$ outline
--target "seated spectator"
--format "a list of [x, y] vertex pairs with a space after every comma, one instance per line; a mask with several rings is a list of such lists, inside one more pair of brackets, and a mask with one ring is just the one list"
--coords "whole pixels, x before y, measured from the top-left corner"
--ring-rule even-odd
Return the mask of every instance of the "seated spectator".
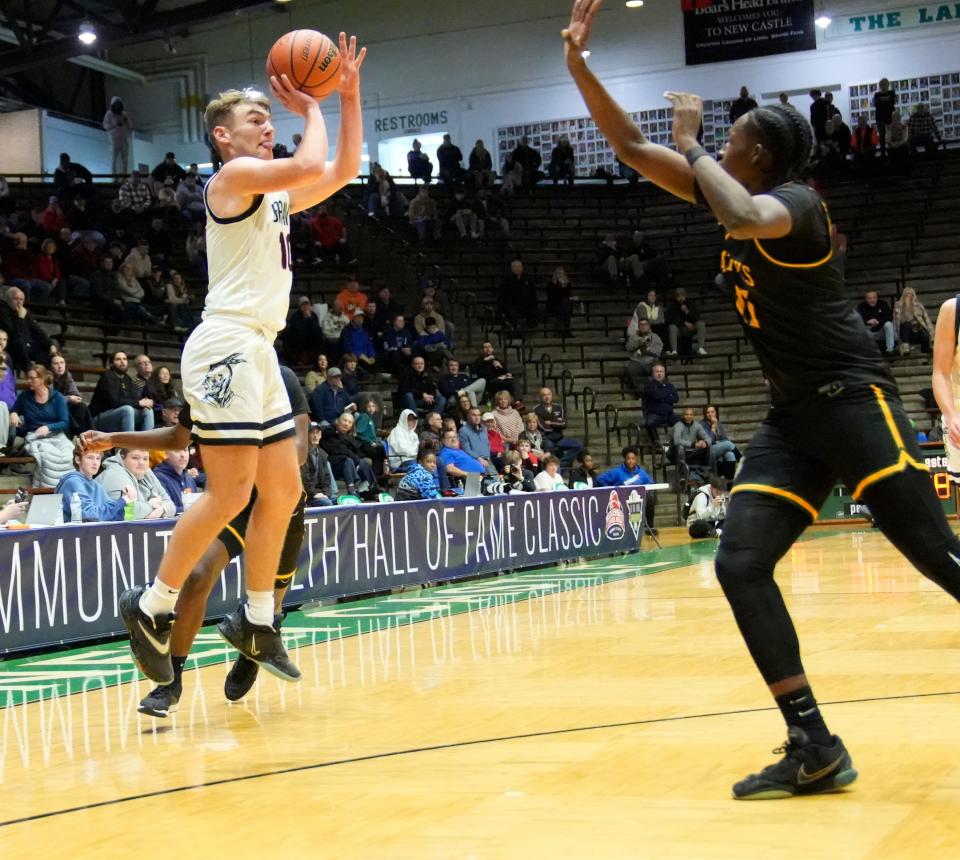
[[340, 348], [340, 337], [343, 331], [350, 322], [350, 318], [343, 312], [340, 299], [336, 298], [321, 322], [321, 331], [323, 335], [324, 350], [331, 358], [336, 359], [341, 355]]
[[196, 221], [204, 222], [206, 217], [205, 206], [202, 185], [197, 183], [196, 178], [192, 175], [188, 174], [177, 186], [175, 194], [175, 200], [182, 218], [188, 223], [192, 223]]
[[52, 292], [56, 294], [61, 304], [64, 304], [67, 294], [66, 283], [62, 276], [59, 260], [56, 255], [57, 245], [53, 239], [45, 239], [41, 244], [39, 253], [34, 260], [34, 275], [36, 279], [49, 286]]
[[[694, 409], [687, 407], [682, 412], [681, 420], [673, 424], [670, 433], [671, 445], [669, 455], [671, 460], [678, 463], [686, 463], [688, 467], [701, 467], [705, 470], [708, 466], [710, 458], [710, 444], [709, 437], [703, 426], [695, 420]], [[695, 470], [691, 468], [690, 472], [692, 480]]]
[[505, 318], [507, 324], [532, 326], [537, 323], [539, 316], [539, 305], [536, 287], [533, 281], [525, 274], [523, 261], [517, 256], [510, 263], [510, 273], [503, 278], [499, 284], [497, 296], [497, 309]]
[[107, 321], [118, 322], [123, 318], [123, 305], [116, 293], [116, 273], [114, 269], [114, 257], [109, 254], [105, 254], [100, 257], [100, 268], [90, 277], [90, 297], [93, 308]]
[[481, 417], [487, 431], [487, 437], [491, 453], [491, 461], [498, 471], [502, 471], [505, 463], [505, 455], [507, 452], [507, 445], [502, 435], [497, 428], [496, 423], [496, 415], [492, 412], [485, 412]]
[[850, 146], [853, 156], [854, 166], [862, 170], [871, 170], [879, 143], [879, 136], [876, 128], [870, 125], [865, 115], [861, 114], [858, 118], [857, 125], [851, 136]]
[[434, 368], [439, 366], [453, 357], [452, 348], [449, 337], [439, 326], [436, 317], [430, 316], [424, 320], [425, 331], [415, 341], [414, 348], [415, 354], [423, 356], [430, 366]]
[[418, 419], [415, 410], [404, 409], [401, 413], [397, 422], [387, 438], [388, 464], [391, 470], [395, 472], [404, 472], [414, 462], [421, 445], [420, 438], [417, 432]]
[[[304, 295], [299, 298], [297, 308], [289, 314], [286, 326], [282, 333], [285, 354], [288, 361], [293, 364], [314, 363], [322, 345], [323, 335], [319, 319], [313, 308], [310, 298]], [[315, 381], [309, 391], [318, 384]]]
[[904, 287], [901, 296], [894, 304], [893, 313], [893, 327], [899, 338], [901, 355], [910, 355], [912, 344], [918, 344], [923, 354], [929, 354], [934, 328], [928, 313], [912, 287]]
[[366, 316], [364, 311], [358, 308], [354, 312], [350, 324], [341, 331], [340, 350], [344, 357], [348, 354], [353, 355], [362, 369], [366, 372], [372, 372], [376, 364], [377, 354], [372, 338], [364, 326]]
[[[622, 450], [623, 461], [621, 465], [614, 467], [595, 477], [594, 485], [598, 487], [610, 487], [654, 483], [653, 477], [639, 465], [639, 452], [636, 447], [628, 446]], [[645, 520], [647, 526], [654, 535], [658, 533], [654, 525], [656, 501], [656, 495], [653, 491], [646, 496], [644, 508]]]
[[523, 417], [524, 428], [521, 433], [518, 441], [524, 441], [528, 442], [534, 455], [538, 458], [542, 458], [545, 454], [543, 433], [541, 432], [537, 415], [533, 412], [528, 412]]
[[337, 367], [331, 367], [327, 370], [325, 382], [317, 385], [309, 397], [310, 413], [314, 420], [322, 425], [332, 425], [343, 413], [351, 413], [356, 410], [356, 406], [352, 401], [350, 393], [344, 389], [341, 369]]
[[14, 373], [10, 357], [6, 350], [8, 338], [7, 333], [0, 328], [0, 454], [4, 453], [11, 443], [12, 439], [10, 420], [10, 413], [17, 396]]
[[9, 352], [12, 358], [14, 372], [23, 373], [35, 362], [47, 361], [55, 349], [49, 337], [35, 320], [25, 305], [25, 296], [23, 291], [17, 287], [10, 287], [6, 291], [4, 304], [0, 305], [0, 326], [9, 336]]
[[134, 170], [128, 179], [118, 188], [118, 197], [121, 210], [136, 215], [141, 215], [146, 213], [152, 208], [153, 200], [149, 186], [143, 182], [139, 171]]
[[[20, 392], [15, 400], [9, 416], [10, 426], [15, 429], [18, 436], [25, 438], [27, 452], [39, 462], [34, 472], [35, 486], [55, 486], [61, 474], [70, 469], [72, 454], [72, 444], [66, 435], [69, 428], [69, 416], [65, 398], [52, 387], [53, 376], [43, 365], [35, 364], [26, 373], [27, 389]], [[56, 480], [51, 479], [56, 471]]]
[[90, 192], [93, 181], [93, 177], [90, 171], [83, 165], [72, 161], [69, 153], [60, 153], [59, 164], [54, 173], [53, 182], [55, 193], [61, 198], [68, 201], [78, 195], [83, 195]]
[[53, 388], [63, 396], [66, 402], [70, 418], [69, 423], [68, 434], [71, 438], [94, 427], [88, 407], [81, 397], [79, 390], [71, 374], [67, 368], [65, 359], [60, 353], [50, 357]]
[[[376, 398], [369, 393], [365, 393], [360, 395], [355, 414], [355, 432], [358, 439], [366, 445], [382, 448], [377, 432], [377, 416], [379, 405]], [[377, 455], [367, 454], [371, 459], [375, 456], [382, 458], [382, 452]]]
[[516, 445], [524, 428], [522, 416], [518, 410], [514, 408], [511, 394], [506, 390], [501, 390], [496, 393], [495, 399], [496, 405], [494, 412], [496, 427], [507, 444], [511, 446]]
[[433, 297], [425, 295], [421, 301], [421, 311], [415, 315], [413, 322], [415, 335], [419, 337], [427, 333], [427, 320], [431, 318], [435, 321], [437, 328], [447, 334], [448, 338], [452, 341], [453, 337], [452, 324], [443, 317]]
[[460, 361], [456, 358], [451, 356], [446, 359], [446, 372], [438, 378], [438, 388], [440, 392], [448, 401], [462, 394], [466, 394], [469, 398], [471, 405], [475, 407], [483, 397], [486, 387], [486, 380], [460, 369]]
[[900, 112], [894, 112], [890, 124], [887, 128], [887, 149], [892, 168], [902, 174], [910, 171], [911, 150], [909, 143], [908, 128], [902, 121]]
[[378, 163], [374, 162], [367, 184], [367, 212], [370, 217], [376, 217], [379, 213], [388, 218], [392, 215], [400, 216], [407, 205], [405, 197], [398, 191], [391, 175]]
[[453, 425], [455, 429], [459, 429], [467, 420], [470, 409], [473, 408], [468, 395], [463, 393], [447, 400], [445, 416], [445, 421], [448, 419], [453, 421]]
[[567, 490], [567, 486], [559, 472], [560, 463], [559, 459], [551, 455], [547, 455], [542, 462], [542, 470], [536, 476], [534, 482], [537, 491], [542, 491]]
[[165, 407], [167, 402], [173, 399], [180, 400], [182, 406], [182, 393], [178, 385], [173, 379], [170, 369], [166, 366], [159, 366], [151, 372], [145, 384], [140, 393], [154, 401], [154, 408], [156, 412]]
[[168, 450], [163, 461], [153, 468], [154, 474], [169, 496], [175, 508], [175, 513], [183, 513], [184, 508], [183, 495], [198, 492], [197, 482], [190, 473], [188, 466], [190, 454], [188, 448], [178, 450]]
[[132, 432], [136, 430], [149, 430], [154, 428], [153, 401], [148, 397], [142, 396], [128, 372], [128, 359], [125, 352], [117, 351], [111, 357], [110, 367], [100, 376], [90, 402], [90, 411], [97, 429], [107, 432]]
[[435, 499], [440, 497], [440, 484], [437, 474], [437, 455], [434, 449], [426, 446], [418, 450], [416, 458], [398, 484], [396, 495], [396, 501], [407, 501], [423, 499]]
[[503, 477], [506, 492], [535, 492], [534, 473], [524, 468], [520, 453], [514, 449], [504, 455]]
[[133, 378], [134, 385], [139, 393], [148, 396], [148, 388], [154, 371], [150, 357], [143, 352], [135, 356], [133, 362], [136, 372]]
[[473, 202], [466, 198], [464, 190], [458, 186], [449, 207], [447, 220], [454, 225], [461, 239], [469, 238], [474, 239], [479, 239], [481, 235], [481, 223]]
[[125, 318], [142, 322], [148, 324], [155, 325], [160, 322], [144, 307], [145, 291], [134, 273], [132, 264], [128, 262], [123, 262], [115, 276], [115, 288], [116, 294], [121, 301]]
[[476, 407], [470, 407], [467, 412], [466, 419], [460, 427], [458, 433], [461, 449], [482, 463], [485, 467], [493, 464], [493, 460], [488, 432], [483, 422], [480, 409]]
[[462, 181], [464, 172], [462, 165], [463, 156], [461, 150], [452, 143], [450, 134], [443, 134], [442, 143], [436, 151], [439, 179], [446, 184], [458, 183]]
[[703, 416], [700, 423], [706, 433], [709, 444], [709, 470], [713, 473], [732, 479], [740, 453], [733, 442], [729, 437], [723, 424], [720, 420], [718, 407], [711, 403], [704, 407]]
[[419, 436], [420, 445], [428, 446], [438, 451], [440, 447], [443, 428], [443, 418], [439, 412], [434, 411], [427, 414], [424, 420], [424, 425]]
[[706, 329], [704, 320], [700, 316], [698, 310], [694, 302], [688, 298], [685, 288], [676, 288], [673, 301], [666, 307], [666, 321], [668, 326], [669, 348], [666, 357], [677, 357], [678, 349], [681, 340], [692, 345], [695, 336], [697, 344], [697, 355], [706, 356]]
[[562, 178], [568, 186], [574, 185], [575, 171], [575, 155], [572, 147], [566, 135], [562, 135], [559, 139], [557, 145], [553, 148], [548, 169], [550, 176], [555, 186]]
[[433, 378], [427, 369], [424, 357], [416, 354], [412, 359], [410, 365], [402, 369], [399, 378], [398, 391], [402, 407], [415, 411], [431, 411], [442, 413], [446, 403], [445, 398], [439, 392]]
[[659, 336], [652, 331], [649, 319], [640, 319], [636, 325], [636, 330], [632, 335], [628, 333], [626, 347], [629, 357], [624, 367], [624, 378], [631, 393], [636, 397], [640, 397], [655, 365], [660, 364], [660, 357], [663, 352], [663, 343]]
[[392, 297], [391, 288], [384, 286], [378, 290], [376, 298], [376, 310], [373, 315], [375, 330], [381, 334], [386, 332], [396, 316], [404, 313], [403, 305]]
[[542, 157], [539, 151], [529, 145], [529, 139], [525, 134], [510, 155], [512, 165], [521, 167], [522, 175], [522, 186], [528, 190], [534, 188], [544, 175], [540, 169], [542, 162]]
[[619, 260], [619, 251], [616, 238], [613, 234], [606, 234], [597, 250], [597, 261], [600, 278], [604, 285], [618, 286], [620, 281]]
[[909, 144], [911, 152], [915, 156], [919, 149], [923, 148], [925, 157], [935, 156], [938, 148], [942, 141], [942, 137], [934, 117], [930, 113], [928, 107], [924, 102], [916, 105], [907, 122]]
[[302, 483], [307, 499], [306, 503], [308, 507], [323, 507], [335, 505], [337, 489], [333, 481], [328, 455], [320, 446], [322, 438], [322, 428], [318, 423], [312, 422], [309, 428], [307, 457], [301, 468]]
[[165, 286], [165, 294], [168, 317], [170, 324], [176, 332], [182, 333], [192, 330], [196, 324], [196, 319], [190, 306], [191, 298], [189, 289], [182, 275], [176, 271], [171, 271], [169, 282]]
[[445, 430], [441, 438], [441, 445], [438, 456], [438, 467], [441, 489], [458, 484], [469, 474], [487, 474], [493, 472], [492, 467], [488, 467], [475, 458], [460, 449], [460, 443], [458, 433], [454, 430]]
[[824, 134], [819, 146], [820, 162], [827, 170], [836, 170], [845, 167], [850, 150], [853, 134], [838, 113], [824, 123]]
[[502, 360], [496, 357], [492, 342], [486, 340], [482, 345], [482, 352], [480, 357], [475, 360], [470, 367], [475, 377], [485, 380], [487, 392], [504, 390], [512, 397], [515, 392], [515, 382], [513, 377]]
[[594, 464], [592, 454], [585, 449], [582, 449], [575, 460], [569, 474], [569, 485], [570, 489], [580, 489], [578, 485], [582, 485], [588, 488], [592, 488], [595, 484], [597, 474], [594, 468]]
[[175, 153], [171, 152], [167, 152], [163, 160], [152, 170], [150, 175], [156, 184], [162, 184], [166, 178], [171, 178], [177, 185], [187, 178], [187, 172], [177, 163]]
[[555, 401], [554, 394], [551, 388], [544, 386], [539, 390], [539, 402], [534, 408], [534, 413], [538, 419], [539, 427], [543, 435], [543, 443], [545, 451], [559, 456], [562, 467], [570, 465], [582, 449], [582, 443], [572, 438], [565, 438], [564, 433], [567, 423], [564, 407]]
[[364, 457], [361, 448], [361, 444], [354, 434], [354, 416], [346, 412], [337, 418], [333, 426], [324, 432], [319, 444], [327, 454], [335, 477], [344, 481], [349, 495], [361, 494], [370, 499], [375, 499], [379, 493], [379, 487], [375, 473]]
[[477, 188], [493, 187], [496, 175], [493, 169], [491, 154], [486, 150], [482, 139], [478, 139], [470, 153], [468, 163], [469, 173]]
[[120, 494], [115, 498], [110, 498], [100, 483], [94, 480], [101, 468], [101, 452], [84, 452], [79, 439], [73, 447], [74, 471], [68, 472], [61, 477], [54, 492], [63, 496], [64, 523], [71, 521], [71, 505], [74, 495], [79, 496], [83, 522], [116, 522], [124, 520], [125, 507], [128, 502], [134, 502], [138, 497], [131, 482], [120, 488]]
[[637, 285], [655, 283], [667, 274], [668, 267], [664, 258], [652, 245], [647, 239], [643, 231], [637, 230], [632, 233], [630, 244], [623, 251], [623, 256], [619, 263], [620, 271]]
[[121, 498], [125, 487], [133, 486], [138, 498], [133, 503], [135, 520], [167, 518], [173, 517], [175, 513], [175, 506], [167, 491], [149, 467], [149, 452], [144, 449], [122, 449], [104, 461], [104, 469], [96, 479], [111, 499]]
[[422, 143], [415, 138], [412, 143], [412, 148], [407, 155], [407, 162], [409, 175], [415, 180], [422, 180], [426, 185], [431, 182], [433, 170], [433, 165], [426, 153], [422, 152]]
[[890, 306], [886, 301], [880, 299], [876, 290], [870, 289], [865, 292], [863, 301], [858, 305], [857, 310], [873, 339], [887, 356], [894, 352], [895, 338], [895, 331]]
[[571, 337], [572, 333], [570, 325], [571, 317], [572, 286], [564, 268], [560, 266], [555, 268], [552, 276], [546, 285], [545, 318], [555, 317], [558, 321], [560, 326], [560, 332], [563, 337]]
[[185, 253], [190, 265], [206, 271], [207, 260], [206, 253], [206, 239], [204, 225], [198, 222], [193, 225], [192, 231], [185, 240]]
[[710, 481], [699, 488], [693, 497], [686, 520], [689, 536], [695, 539], [718, 537], [723, 526], [728, 500], [726, 479], [715, 475]]
[[477, 193], [474, 209], [479, 219], [479, 231], [483, 236], [490, 230], [499, 230], [506, 239], [509, 235], [510, 227], [505, 206], [500, 198], [492, 194], [488, 189], [482, 188]]
[[319, 353], [316, 358], [313, 368], [305, 375], [303, 386], [308, 396], [313, 393], [317, 386], [326, 381], [326, 374], [329, 367], [329, 362], [327, 356], [323, 353]]
[[155, 188], [155, 202], [154, 211], [160, 214], [162, 221], [173, 223], [178, 217], [185, 218], [181, 212], [174, 180], [169, 177]]
[[651, 377], [645, 385], [642, 394], [645, 417], [645, 425], [649, 435], [654, 444], [658, 444], [657, 429], [662, 426], [670, 428], [681, 418], [674, 411], [673, 407], [679, 400], [679, 396], [673, 384], [666, 380], [666, 369], [663, 364], [657, 363], [652, 368]]
[[47, 206], [42, 212], [40, 222], [44, 232], [50, 237], [54, 236], [58, 236], [61, 230], [69, 227], [65, 214], [56, 196], [49, 196]]
[[327, 205], [319, 204], [314, 215], [309, 222], [309, 227], [314, 246], [315, 257], [314, 264], [320, 261], [335, 262], [344, 265], [350, 265], [356, 262], [356, 257], [348, 242], [347, 229], [342, 220], [328, 213]]
[[415, 338], [413, 334], [407, 329], [405, 317], [401, 313], [393, 317], [391, 327], [383, 334], [382, 341], [381, 361], [384, 369], [397, 377], [404, 367], [408, 365], [413, 353]]
[[524, 438], [520, 438], [516, 443], [515, 448], [516, 453], [519, 455], [522, 467], [525, 472], [532, 476], [538, 474], [541, 468], [540, 463], [540, 456], [534, 451], [530, 441]]
[[429, 191], [425, 186], [420, 188], [417, 194], [410, 203], [407, 212], [408, 221], [414, 228], [420, 241], [425, 241], [428, 237], [436, 240], [440, 239], [442, 226], [438, 216], [437, 204], [430, 196]]
[[35, 256], [28, 246], [28, 236], [22, 232], [18, 232], [13, 235], [14, 247], [6, 247], [3, 252], [3, 273], [5, 278], [9, 283], [22, 289], [26, 298], [33, 302], [42, 302], [49, 296], [53, 288], [47, 281], [37, 278], [35, 274]]
[[348, 320], [352, 319], [355, 312], [359, 310], [365, 312], [368, 301], [368, 296], [361, 286], [359, 280], [354, 274], [347, 278], [345, 285], [337, 295], [335, 301], [339, 301], [343, 313], [347, 316]]

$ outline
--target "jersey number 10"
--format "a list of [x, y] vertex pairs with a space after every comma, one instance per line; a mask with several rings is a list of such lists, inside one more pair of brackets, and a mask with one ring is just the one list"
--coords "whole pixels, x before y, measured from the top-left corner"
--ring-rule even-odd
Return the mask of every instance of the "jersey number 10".
[[283, 270], [292, 270], [293, 265], [292, 244], [289, 234], [280, 234], [281, 265]]

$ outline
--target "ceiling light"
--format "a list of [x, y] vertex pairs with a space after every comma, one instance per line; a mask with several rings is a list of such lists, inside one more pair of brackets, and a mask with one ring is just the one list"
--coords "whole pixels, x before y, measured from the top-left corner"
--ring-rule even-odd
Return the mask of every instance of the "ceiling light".
[[581, 55], [584, 59], [588, 58], [591, 54], [591, 51], [587, 49], [588, 50], [582, 50]]
[[825, 29], [831, 25], [832, 19], [825, 15], [821, 14], [820, 16], [815, 19], [815, 24], [818, 28]]
[[644, 0], [626, 0], [625, 4], [627, 8], [641, 8], [644, 4]]
[[97, 39], [97, 34], [93, 25], [88, 21], [84, 21], [79, 25], [77, 37], [84, 45], [92, 45]]

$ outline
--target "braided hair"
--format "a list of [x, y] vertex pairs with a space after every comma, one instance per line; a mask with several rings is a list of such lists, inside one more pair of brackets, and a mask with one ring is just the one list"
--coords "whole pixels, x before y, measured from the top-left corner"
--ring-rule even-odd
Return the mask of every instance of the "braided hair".
[[775, 185], [797, 178], [809, 162], [813, 147], [813, 133], [809, 124], [794, 108], [779, 104], [755, 108], [748, 113], [747, 124], [750, 131], [764, 147], [771, 157], [771, 161], [766, 171], [767, 179]]

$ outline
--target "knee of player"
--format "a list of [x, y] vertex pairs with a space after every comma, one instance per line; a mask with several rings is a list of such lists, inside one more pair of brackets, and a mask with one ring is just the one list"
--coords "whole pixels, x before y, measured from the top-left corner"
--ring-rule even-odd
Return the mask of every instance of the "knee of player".
[[202, 558], [189, 574], [182, 589], [183, 593], [188, 593], [192, 596], [205, 601], [218, 578], [220, 573], [206, 558]]
[[715, 567], [717, 578], [725, 593], [741, 588], [750, 581], [768, 577], [772, 578], [776, 560], [766, 558], [763, 552], [757, 548], [738, 546], [721, 540], [715, 559]]

